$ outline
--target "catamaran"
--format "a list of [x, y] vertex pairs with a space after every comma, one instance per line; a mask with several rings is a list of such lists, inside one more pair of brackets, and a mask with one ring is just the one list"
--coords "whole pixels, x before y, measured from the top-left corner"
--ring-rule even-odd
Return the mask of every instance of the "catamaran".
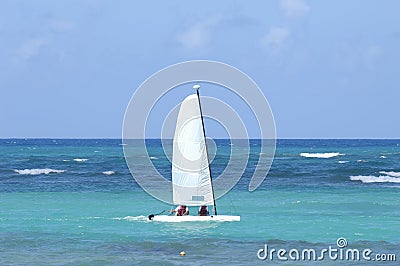
[[198, 206], [213, 205], [213, 214], [206, 216], [184, 215], [185, 216], [156, 215], [152, 214], [148, 216], [149, 220], [164, 222], [214, 221], [240, 221], [240, 216], [222, 215], [217, 215], [217, 211], [212, 180], [209, 157], [207, 149], [206, 138], [199, 93], [199, 85], [192, 86], [197, 92], [185, 98], [180, 107], [173, 141], [172, 174], [173, 204], [189, 206]]

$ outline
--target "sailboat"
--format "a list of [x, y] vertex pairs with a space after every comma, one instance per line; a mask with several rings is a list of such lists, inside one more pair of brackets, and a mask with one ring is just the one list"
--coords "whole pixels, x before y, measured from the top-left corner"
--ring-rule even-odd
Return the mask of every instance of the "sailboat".
[[207, 149], [206, 138], [199, 93], [199, 85], [192, 86], [197, 92], [190, 95], [183, 100], [180, 107], [173, 141], [172, 174], [173, 203], [178, 205], [195, 206], [213, 205], [213, 214], [206, 216], [188, 215], [182, 216], [160, 215], [149, 215], [149, 220], [164, 222], [214, 221], [240, 221], [240, 216], [222, 215], [217, 215], [217, 210], [212, 180], [209, 157]]

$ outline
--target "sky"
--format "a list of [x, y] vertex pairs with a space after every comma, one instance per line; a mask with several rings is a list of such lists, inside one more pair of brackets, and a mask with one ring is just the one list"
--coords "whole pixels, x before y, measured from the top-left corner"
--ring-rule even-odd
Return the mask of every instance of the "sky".
[[[198, 59], [219, 61], [236, 67], [251, 77], [260, 87], [268, 101], [274, 115], [278, 138], [400, 138], [399, 104], [400, 96], [400, 1], [344, 0], [311, 1], [301, 0], [250, 1], [161, 1], [41, 0], [35, 1], [1, 0], [0, 5], [0, 138], [121, 138], [125, 110], [131, 97], [140, 84], [157, 71], [175, 63]], [[154, 129], [153, 135], [157, 135], [160, 129]]]

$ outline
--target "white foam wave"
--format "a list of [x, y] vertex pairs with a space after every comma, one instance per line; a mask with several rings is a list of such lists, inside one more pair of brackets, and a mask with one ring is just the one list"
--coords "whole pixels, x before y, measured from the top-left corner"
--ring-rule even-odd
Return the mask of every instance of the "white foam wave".
[[103, 175], [112, 175], [116, 173], [113, 171], [105, 171], [101, 173], [105, 174]]
[[387, 157], [382, 155], [382, 156], [379, 157], [381, 158], [387, 158]]
[[364, 183], [400, 183], [400, 178], [390, 176], [384, 175], [386, 176], [382, 176], [382, 175], [378, 177], [376, 176], [364, 176], [361, 175], [357, 176], [350, 176], [350, 180], [355, 181], [360, 181]]
[[59, 170], [46, 168], [44, 169], [32, 169], [14, 170], [14, 172], [15, 172], [22, 175], [38, 175], [43, 174], [58, 173], [62, 173], [66, 171], [67, 170]]
[[73, 161], [80, 162], [84, 162], [89, 160], [85, 158], [76, 158], [72, 160], [75, 160]]
[[341, 154], [337, 152], [331, 152], [329, 153], [300, 153], [300, 156], [308, 158], [330, 158], [338, 156], [344, 154]]
[[348, 163], [350, 161], [338, 161], [339, 165], [340, 164]]
[[152, 156], [149, 158], [152, 160], [157, 160], [159, 158]]
[[63, 162], [67, 162], [71, 160], [65, 159], [64, 158]]
[[86, 218], [84, 218], [89, 220], [92, 219], [100, 219], [103, 217], [95, 216], [91, 216]]
[[394, 177], [400, 177], [400, 172], [388, 171], [390, 172], [385, 171], [381, 171], [378, 173]]
[[112, 218], [115, 220], [119, 220], [136, 221], [148, 221], [148, 217], [141, 215], [139, 216], [128, 216], [121, 218], [122, 217]]

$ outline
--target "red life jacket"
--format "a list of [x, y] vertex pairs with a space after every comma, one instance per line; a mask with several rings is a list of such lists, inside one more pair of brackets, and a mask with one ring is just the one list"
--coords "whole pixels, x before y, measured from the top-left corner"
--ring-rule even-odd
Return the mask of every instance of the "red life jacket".
[[178, 216], [183, 216], [186, 210], [186, 207], [180, 206], [180, 208], [178, 210]]

